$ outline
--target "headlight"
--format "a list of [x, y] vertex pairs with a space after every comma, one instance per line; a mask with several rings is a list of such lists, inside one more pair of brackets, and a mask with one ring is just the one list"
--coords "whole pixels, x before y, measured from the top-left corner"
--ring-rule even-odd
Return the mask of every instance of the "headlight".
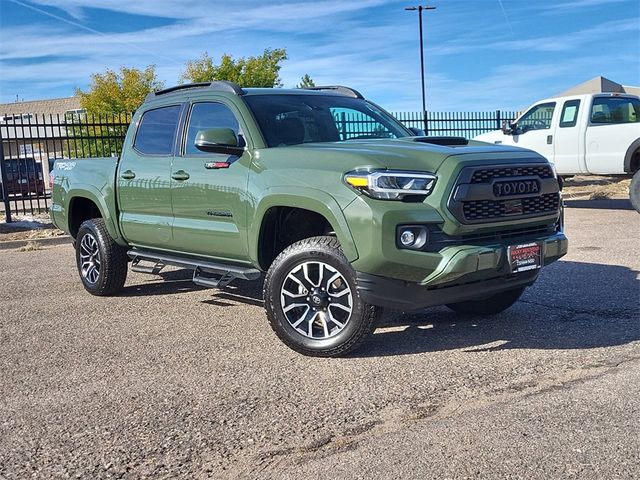
[[360, 172], [356, 171], [345, 174], [345, 182], [349, 185], [373, 198], [391, 200], [401, 200], [406, 197], [411, 196], [426, 196], [430, 194], [435, 184], [436, 176], [430, 173], [384, 170], [386, 171]]

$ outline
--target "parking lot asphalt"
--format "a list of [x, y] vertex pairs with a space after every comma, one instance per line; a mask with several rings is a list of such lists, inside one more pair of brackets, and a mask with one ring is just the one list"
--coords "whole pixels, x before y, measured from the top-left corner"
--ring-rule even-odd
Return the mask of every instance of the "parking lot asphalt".
[[521, 478], [640, 479], [640, 217], [625, 200], [596, 202], [570, 201], [566, 219], [571, 252], [561, 261], [544, 269], [538, 281], [511, 310], [494, 317], [468, 318], [438, 307], [410, 314], [387, 312], [379, 329], [362, 349], [342, 360], [301, 357], [281, 344], [269, 328], [261, 304], [260, 283], [240, 283], [220, 291], [196, 287], [184, 271], [167, 271], [162, 278], [130, 273], [124, 293], [112, 298], [94, 298], [84, 292], [78, 280], [70, 244], [33, 251], [0, 250], [0, 479], [49, 478]]

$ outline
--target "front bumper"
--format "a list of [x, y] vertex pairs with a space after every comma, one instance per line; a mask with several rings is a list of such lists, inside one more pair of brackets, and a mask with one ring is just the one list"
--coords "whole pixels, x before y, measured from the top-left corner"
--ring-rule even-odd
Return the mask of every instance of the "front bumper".
[[505, 291], [529, 286], [535, 282], [539, 271], [535, 270], [488, 280], [480, 280], [465, 284], [443, 287], [427, 287], [417, 284], [394, 279], [357, 272], [358, 290], [362, 299], [369, 304], [406, 311], [412, 311], [431, 306], [442, 305], [471, 300], [486, 298]]
[[[413, 282], [357, 271], [358, 290], [365, 302], [375, 305], [405, 310], [413, 310], [429, 306], [440, 305], [488, 297], [503, 291], [529, 286], [536, 280], [539, 270], [513, 274], [508, 263], [506, 244], [493, 246], [460, 246], [447, 248], [440, 252], [441, 260], [435, 270], [420, 282]], [[543, 266], [548, 265], [566, 254], [569, 242], [562, 231], [543, 239], [535, 239], [542, 242]]]

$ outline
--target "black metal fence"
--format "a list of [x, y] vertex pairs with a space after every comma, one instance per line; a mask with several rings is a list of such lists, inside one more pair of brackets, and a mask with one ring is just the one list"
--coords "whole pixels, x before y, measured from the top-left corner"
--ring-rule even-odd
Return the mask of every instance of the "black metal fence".
[[[131, 120], [131, 114], [92, 116], [82, 114], [64, 115], [3, 115], [0, 119], [0, 165], [0, 221], [10, 222], [19, 216], [35, 216], [48, 213], [51, 203], [49, 173], [56, 159], [116, 156], [120, 154], [126, 131]], [[434, 136], [460, 136], [471, 138], [481, 133], [501, 128], [503, 122], [515, 119], [515, 112], [498, 111], [492, 112], [426, 112], [428, 134]], [[424, 129], [424, 120], [422, 112], [400, 112], [394, 114], [405, 126]], [[362, 129], [357, 123], [362, 120], [353, 120], [354, 125], [349, 125], [348, 119], [343, 127], [345, 135]], [[366, 128], [367, 133], [373, 133]]]
[[[469, 139], [486, 132], [494, 130], [501, 129], [503, 122], [512, 122], [516, 117], [518, 112], [497, 110], [490, 112], [427, 112], [423, 118], [423, 112], [402, 112], [394, 113], [395, 117], [408, 127], [418, 128], [426, 131], [429, 136], [457, 136], [464, 137]], [[426, 116], [426, 130], [425, 128], [425, 118]]]
[[0, 164], [1, 181], [0, 186], [0, 221], [4, 220], [10, 222], [18, 216], [35, 216], [47, 214], [51, 203], [49, 173], [56, 159], [116, 156], [120, 154], [124, 138], [131, 119], [129, 114], [89, 116], [83, 114], [53, 115], [2, 115], [0, 126], [0, 156], [3, 160]]

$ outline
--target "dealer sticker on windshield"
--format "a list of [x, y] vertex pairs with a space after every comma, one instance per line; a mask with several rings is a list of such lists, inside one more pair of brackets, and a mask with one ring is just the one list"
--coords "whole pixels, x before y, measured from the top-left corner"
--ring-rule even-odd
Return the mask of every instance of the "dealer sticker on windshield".
[[508, 246], [508, 258], [512, 273], [516, 273], [541, 268], [542, 264], [542, 245], [539, 243], [529, 243], [525, 244]]

